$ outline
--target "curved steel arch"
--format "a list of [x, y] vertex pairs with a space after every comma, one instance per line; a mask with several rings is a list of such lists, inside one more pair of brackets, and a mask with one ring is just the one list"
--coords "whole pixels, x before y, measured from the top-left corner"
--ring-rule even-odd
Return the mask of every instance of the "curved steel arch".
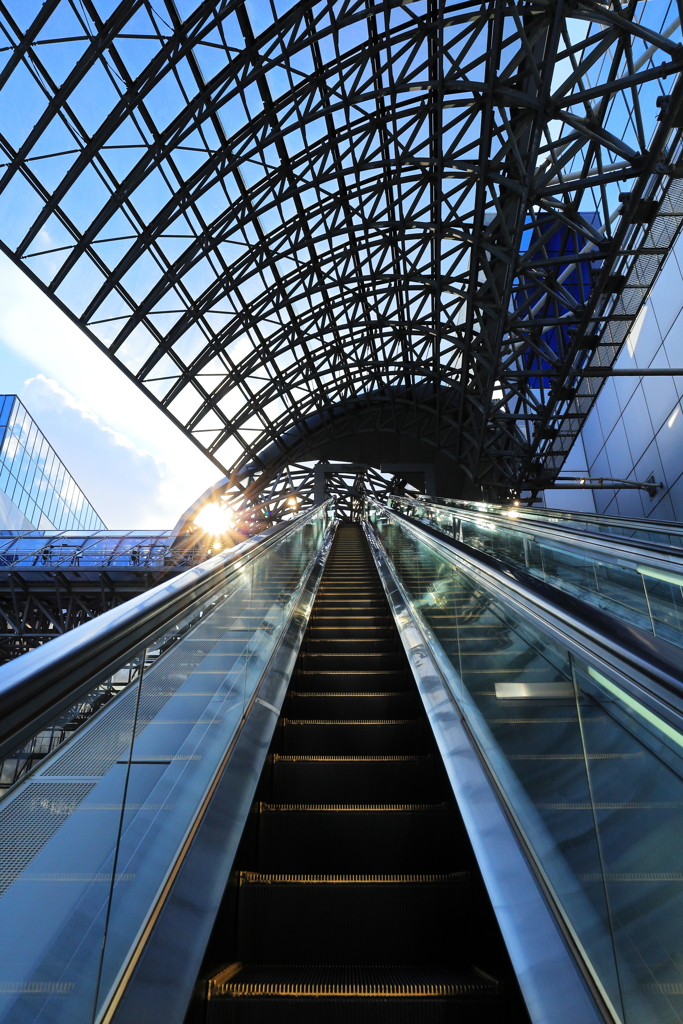
[[672, 5], [596, 0], [307, 0], [264, 3], [122, 0], [107, 17], [101, 0], [49, 0], [29, 23], [22, 0], [0, 3], [5, 64], [0, 70], [0, 237], [4, 249], [226, 473], [230, 487], [260, 503], [289, 460], [343, 456], [350, 431], [402, 436], [428, 447], [451, 473], [447, 491], [473, 495], [539, 487], [556, 477], [601, 385], [583, 370], [613, 363], [682, 222], [683, 47], [679, 20]]

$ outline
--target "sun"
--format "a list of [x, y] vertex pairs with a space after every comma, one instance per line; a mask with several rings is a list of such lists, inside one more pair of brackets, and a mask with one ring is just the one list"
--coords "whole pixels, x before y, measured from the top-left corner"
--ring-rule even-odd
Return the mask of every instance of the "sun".
[[194, 521], [196, 525], [212, 536], [218, 536], [228, 531], [233, 526], [233, 517], [231, 511], [215, 502], [204, 506], [195, 517]]

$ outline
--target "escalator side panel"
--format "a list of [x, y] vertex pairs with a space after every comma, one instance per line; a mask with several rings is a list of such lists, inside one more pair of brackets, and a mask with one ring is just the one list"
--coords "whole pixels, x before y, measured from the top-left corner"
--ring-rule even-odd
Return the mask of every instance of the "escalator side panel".
[[327, 556], [328, 547], [323, 547], [300, 596], [297, 608], [263, 678], [232, 749], [227, 752], [224, 767], [206, 801], [206, 809], [196, 830], [187, 839], [187, 851], [175, 876], [167, 883], [169, 891], [147, 934], [141, 937], [139, 958], [134, 960], [128, 979], [122, 979], [120, 1000], [116, 1003], [112, 1024], [156, 1024], [172, 1024], [183, 1020], [201, 962], [225, 892], [236, 851], [244, 833], [253, 799], [277, 722], [278, 710], [283, 703]]
[[[567, 786], [566, 770], [560, 780], [554, 773], [557, 761], [585, 784], [574, 700], [508, 702], [497, 697], [496, 684], [502, 679], [548, 682], [572, 677], [566, 652], [534, 641], [523, 623], [496, 609], [495, 600], [481, 588], [467, 586], [426, 560], [422, 565], [418, 546], [408, 544], [402, 565], [397, 569], [369, 526], [367, 531], [394, 617], [401, 626], [401, 638], [512, 961], [532, 1020], [555, 1024], [614, 1019], [607, 999], [588, 971], [582, 970], [583, 952], [547, 898], [542, 879], [531, 866], [527, 853], [492, 781], [493, 771], [479, 753], [479, 741], [491, 761], [498, 750], [487, 729], [488, 722], [499, 731], [502, 720], [508, 721], [522, 771], [534, 771], [553, 800], [557, 800], [557, 785]], [[536, 716], [542, 723], [558, 721], [545, 753], [536, 756], [522, 728]], [[453, 695], [468, 699], [467, 710], [483, 730], [475, 738]], [[413, 584], [423, 602], [428, 626], [413, 612], [409, 589]], [[474, 718], [474, 699], [482, 704], [486, 717]], [[545, 849], [546, 857], [557, 856], [557, 845], [549, 841]], [[433, 602], [423, 600], [427, 592], [438, 596]]]

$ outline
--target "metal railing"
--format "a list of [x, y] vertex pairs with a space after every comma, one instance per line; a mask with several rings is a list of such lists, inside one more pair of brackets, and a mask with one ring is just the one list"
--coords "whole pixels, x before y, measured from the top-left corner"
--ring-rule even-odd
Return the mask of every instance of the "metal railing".
[[433, 659], [513, 827], [608, 1019], [644, 1024], [671, 1019], [670, 995], [683, 989], [683, 980], [675, 954], [683, 941], [683, 925], [678, 908], [683, 885], [680, 863], [679, 821], [683, 800], [683, 672], [677, 652], [667, 643], [460, 542], [377, 503], [368, 502], [368, 520], [422, 636], [422, 648]]
[[[163, 1020], [182, 1021], [265, 756], [333, 532], [330, 502], [199, 566], [0, 669], [0, 706], [5, 716], [1, 736], [4, 750], [47, 724], [62, 709], [106, 679], [121, 681], [119, 694], [11, 787], [0, 802], [0, 1019], [69, 1024], [149, 1019], [146, 1010], [124, 1010], [150, 991], [144, 978], [156, 955], [172, 972], [153, 998], [169, 1003]], [[192, 903], [196, 905], [182, 926], [160, 924]]]
[[683, 646], [683, 551], [631, 537], [584, 532], [544, 520], [532, 521], [522, 516], [517, 509], [498, 508], [496, 513], [395, 497], [387, 505], [479, 551], [486, 552], [509, 565], [522, 570], [679, 647]]

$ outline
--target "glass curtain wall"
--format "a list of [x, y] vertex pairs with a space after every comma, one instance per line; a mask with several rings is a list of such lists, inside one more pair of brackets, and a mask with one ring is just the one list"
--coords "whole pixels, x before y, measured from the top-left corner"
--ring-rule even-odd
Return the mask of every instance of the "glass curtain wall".
[[7, 395], [0, 398], [0, 529], [27, 529], [90, 530], [107, 529], [104, 523], [53, 449], [17, 396]]

